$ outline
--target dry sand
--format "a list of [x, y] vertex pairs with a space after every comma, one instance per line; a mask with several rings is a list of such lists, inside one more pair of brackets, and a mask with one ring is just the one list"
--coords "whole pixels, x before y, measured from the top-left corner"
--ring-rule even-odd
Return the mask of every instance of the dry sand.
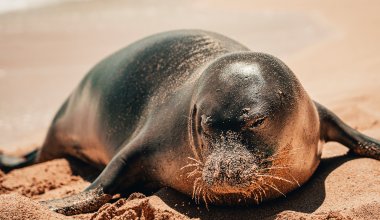
[[[11, 152], [20, 147], [22, 151], [40, 145], [52, 117], [59, 106], [91, 66], [110, 53], [140, 38], [156, 32], [181, 28], [200, 28], [219, 32], [232, 37], [256, 51], [263, 51], [276, 55], [286, 62], [299, 78], [311, 97], [332, 109], [350, 125], [371, 136], [380, 139], [380, 30], [379, 1], [294, 1], [253, 1], [225, 2], [215, 1], [164, 1], [157, 5], [149, 1], [130, 2], [126, 1], [92, 1], [76, 2], [27, 11], [0, 15], [0, 150]], [[124, 198], [104, 206], [96, 213], [74, 216], [80, 219], [128, 219], [137, 217], [154, 218], [253, 219], [380, 219], [380, 161], [346, 155], [347, 148], [333, 143], [325, 146], [322, 162], [310, 181], [297, 190], [282, 198], [254, 207], [229, 208], [213, 207], [208, 210], [195, 204], [187, 197], [179, 194], [170, 189], [163, 189], [146, 198], [136, 195], [128, 200]], [[98, 172], [80, 164], [60, 159], [0, 175], [0, 219], [69, 219], [64, 216], [50, 212], [38, 204], [37, 201], [71, 195], [86, 187]]]
[[[77, 215], [72, 218], [85, 219], [135, 219], [140, 216], [149, 219], [185, 219], [189, 218], [212, 219], [239, 219], [243, 218], [252, 219], [380, 219], [380, 194], [379, 183], [380, 168], [379, 162], [372, 159], [349, 156], [326, 157], [310, 181], [299, 189], [289, 194], [286, 198], [282, 198], [254, 207], [227, 208], [210, 206], [209, 211], [200, 205], [194, 203], [191, 199], [172, 190], [167, 188], [162, 189], [151, 196], [147, 197], [137, 193], [131, 195], [128, 199], [122, 198], [111, 204], [104, 205], [96, 213]], [[51, 219], [67, 219], [71, 218], [51, 212], [36, 202], [38, 201], [68, 196], [79, 192], [89, 185], [89, 180], [93, 179], [98, 172], [76, 161], [68, 161], [63, 158], [13, 171], [0, 177], [0, 219], [39, 219], [47, 217]], [[333, 155], [335, 150], [329, 148], [325, 150]]]

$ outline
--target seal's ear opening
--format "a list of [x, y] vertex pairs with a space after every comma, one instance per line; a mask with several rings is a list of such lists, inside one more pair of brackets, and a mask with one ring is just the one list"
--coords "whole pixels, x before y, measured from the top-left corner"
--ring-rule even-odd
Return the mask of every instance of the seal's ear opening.
[[321, 134], [321, 139], [327, 142], [330, 141], [335, 141], [340, 143], [346, 146], [353, 152], [361, 156], [370, 157], [375, 159], [380, 160], [380, 141], [379, 141], [367, 136], [352, 128], [346, 124], [332, 112], [320, 104], [315, 102], [319, 114], [321, 127], [320, 136]]

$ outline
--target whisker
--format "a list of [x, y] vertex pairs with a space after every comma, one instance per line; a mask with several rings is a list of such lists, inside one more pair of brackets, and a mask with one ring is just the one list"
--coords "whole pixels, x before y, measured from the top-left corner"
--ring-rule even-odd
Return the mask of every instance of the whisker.
[[275, 167], [271, 167], [260, 169], [260, 171], [270, 170], [281, 169], [289, 169], [289, 167], [277, 167], [273, 166]]
[[261, 199], [262, 199], [261, 196], [261, 192], [259, 190], [256, 189], [252, 191], [255, 192], [256, 198], [256, 204], [259, 204]]
[[216, 196], [213, 192], [211, 195], [213, 196], [215, 200], [219, 201], [220, 200], [217, 195]]
[[196, 190], [199, 180], [201, 180], [201, 177], [199, 177], [195, 179], [193, 184], [193, 188], [192, 199], [195, 199], [195, 194]]
[[258, 184], [256, 184], [258, 187], [263, 193], [266, 198], [267, 196], [265, 190]]
[[203, 192], [202, 197], [205, 204], [207, 210], [209, 211], [208, 204], [206, 198], [206, 193], [207, 195], [206, 190], [203, 190]]
[[198, 204], [199, 204], [199, 196], [198, 191], [199, 191], [201, 187], [199, 184], [196, 190], [195, 197], [195, 203]]
[[199, 192], [201, 191], [202, 187], [202, 185], [200, 181], [200, 178], [197, 178], [197, 187], [196, 185], [193, 195], [194, 193], [194, 197], [195, 203], [199, 204]]
[[258, 196], [258, 203], [261, 203], [262, 201], [262, 194], [260, 190], [257, 190]]
[[185, 169], [185, 168], [197, 166], [198, 168], [199, 164], [198, 163], [194, 163], [192, 164], [188, 164], [184, 166], [181, 168], [179, 169], [181, 170]]
[[258, 187], [252, 191], [258, 190], [257, 191], [259, 192], [261, 202], [260, 200], [261, 203], [265, 197], [266, 199], [266, 193], [264, 189], [257, 183], [253, 183]]
[[257, 204], [259, 204], [258, 199], [258, 198], [257, 194], [253, 191], [253, 196], [256, 203]]
[[287, 173], [294, 181], [298, 186], [298, 187], [302, 186], [300, 184], [290, 172], [287, 172]]
[[261, 174], [257, 174], [257, 176], [266, 177], [275, 179], [284, 181], [289, 183], [293, 184], [295, 183], [291, 181], [287, 179], [286, 179], [276, 176]]
[[263, 170], [277, 170], [284, 169], [287, 175], [288, 175], [292, 178], [294, 182], [292, 183], [296, 183], [299, 187], [301, 186], [299, 182], [296, 179], [290, 172], [290, 166], [286, 165], [288, 166], [282, 167], [276, 167], [276, 166], [268, 168], [260, 169]]
[[267, 183], [263, 183], [263, 184], [268, 186], [275, 190], [281, 194], [285, 197], [287, 196], [279, 190], [276, 186], [273, 186]]
[[206, 195], [208, 199], [210, 202], [214, 202], [215, 201], [208, 192], [207, 194], [206, 192]]
[[198, 190], [196, 194], [197, 194], [197, 203], [200, 204], [200, 198], [201, 196], [200, 195], [202, 191], [203, 187], [202, 183], [201, 185], [200, 183]]
[[188, 159], [193, 161], [201, 165], [202, 165], [204, 164], [200, 161], [196, 159], [191, 157], [187, 157]]
[[187, 176], [188, 179], [192, 177], [197, 174], [201, 174], [201, 171], [197, 169], [193, 170], [193, 171], [188, 173]]
[[193, 186], [192, 199], [196, 198], [195, 197], [195, 193], [196, 185], [194, 182]]

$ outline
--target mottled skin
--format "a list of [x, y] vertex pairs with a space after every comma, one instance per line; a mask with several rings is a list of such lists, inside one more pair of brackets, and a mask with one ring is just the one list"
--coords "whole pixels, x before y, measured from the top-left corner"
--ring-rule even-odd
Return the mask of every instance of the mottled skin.
[[[262, 202], [285, 194], [300, 186], [309, 179], [319, 164], [322, 144], [326, 141], [338, 141], [359, 155], [380, 159], [380, 143], [354, 130], [342, 122], [331, 112], [310, 99], [293, 73], [283, 62], [267, 54], [252, 52], [244, 46], [219, 34], [197, 30], [184, 30], [157, 34], [139, 41], [113, 54], [96, 65], [87, 75], [61, 108], [54, 119], [42, 148], [38, 152], [35, 163], [67, 156], [73, 156], [104, 170], [99, 177], [81, 194], [64, 199], [44, 202], [52, 209], [67, 214], [96, 210], [102, 203], [94, 206], [94, 201], [98, 198], [103, 202], [109, 200], [111, 195], [122, 192], [129, 192], [137, 188], [169, 186], [207, 204], [231, 205]], [[23, 165], [15, 162], [12, 167]]]

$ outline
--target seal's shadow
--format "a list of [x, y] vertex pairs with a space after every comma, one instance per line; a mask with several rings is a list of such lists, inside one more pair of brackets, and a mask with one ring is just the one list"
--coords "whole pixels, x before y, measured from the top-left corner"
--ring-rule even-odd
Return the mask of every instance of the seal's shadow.
[[325, 180], [333, 170], [348, 161], [356, 159], [353, 155], [344, 155], [325, 159], [322, 159], [318, 168], [310, 180], [298, 189], [288, 194], [286, 198], [281, 198], [266, 202], [261, 205], [253, 207], [221, 207], [211, 206], [208, 211], [201, 205], [194, 204], [192, 200], [185, 196], [171, 189], [163, 189], [156, 193], [160, 198], [172, 208], [193, 218], [210, 219], [240, 219], [244, 216], [244, 219], [257, 219], [270, 218], [281, 212], [281, 211], [288, 210], [306, 213], [311, 213], [321, 206], [326, 196], [325, 185]]

